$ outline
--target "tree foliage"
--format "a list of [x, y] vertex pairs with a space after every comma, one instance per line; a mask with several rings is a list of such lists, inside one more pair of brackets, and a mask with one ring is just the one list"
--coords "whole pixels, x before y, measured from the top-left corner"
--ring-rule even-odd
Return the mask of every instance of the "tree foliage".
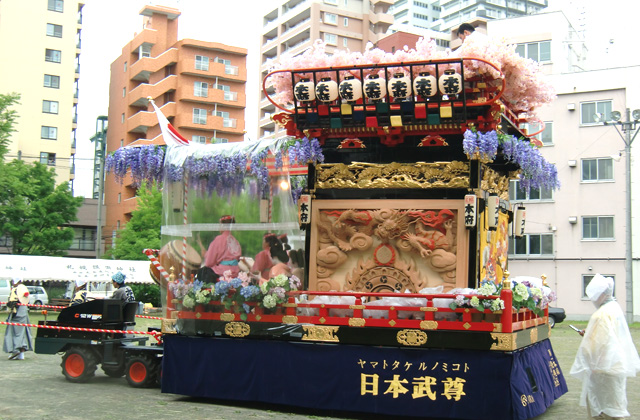
[[155, 184], [150, 188], [146, 185], [142, 185], [138, 190], [138, 204], [137, 209], [132, 212], [132, 218], [119, 233], [115, 243], [115, 247], [109, 250], [106, 254], [116, 259], [127, 260], [143, 260], [148, 259], [142, 251], [147, 248], [154, 249], [159, 249], [161, 245], [162, 195]]
[[39, 163], [27, 164], [19, 159], [6, 163], [0, 163], [0, 235], [10, 240], [7, 246], [12, 254], [56, 256], [64, 256], [74, 238], [73, 228], [64, 226], [77, 219], [77, 212], [83, 201], [83, 197], [73, 197], [67, 182], [55, 186], [55, 170]]
[[0, 94], [0, 159], [3, 160], [8, 150], [9, 139], [11, 135], [11, 133], [15, 131], [14, 124], [17, 117], [17, 112], [10, 108], [14, 105], [19, 103], [20, 95], [16, 93], [12, 93], [10, 94]]

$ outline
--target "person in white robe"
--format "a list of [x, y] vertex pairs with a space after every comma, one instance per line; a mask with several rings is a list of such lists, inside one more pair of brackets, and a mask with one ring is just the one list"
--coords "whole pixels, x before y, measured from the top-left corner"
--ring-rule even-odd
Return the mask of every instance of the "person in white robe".
[[640, 359], [634, 344], [622, 309], [613, 297], [614, 283], [612, 278], [596, 274], [586, 288], [586, 293], [597, 309], [592, 315], [584, 332], [584, 337], [578, 349], [570, 374], [582, 380], [582, 390], [579, 405], [587, 407], [588, 419], [620, 419], [631, 416], [627, 409], [626, 384], [627, 377], [633, 377], [640, 369]]

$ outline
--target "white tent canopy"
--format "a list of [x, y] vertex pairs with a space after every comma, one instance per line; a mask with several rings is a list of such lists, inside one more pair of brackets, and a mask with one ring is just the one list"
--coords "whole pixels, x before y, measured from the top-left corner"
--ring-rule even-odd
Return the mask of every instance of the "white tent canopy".
[[126, 283], [154, 283], [149, 273], [150, 261], [111, 260], [101, 259], [91, 259], [21, 255], [5, 255], [0, 255], [0, 277], [19, 277], [29, 281], [74, 281], [78, 279], [83, 279], [89, 282], [110, 282], [112, 275], [119, 271], [126, 275]]

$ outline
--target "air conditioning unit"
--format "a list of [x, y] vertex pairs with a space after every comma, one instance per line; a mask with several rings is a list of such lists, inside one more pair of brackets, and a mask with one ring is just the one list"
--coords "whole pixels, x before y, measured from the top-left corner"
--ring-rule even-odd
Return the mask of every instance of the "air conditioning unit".
[[568, 166], [571, 167], [576, 167], [577, 165], [577, 160], [569, 160], [568, 162]]
[[576, 107], [575, 108], [575, 103], [571, 103], [567, 104], [567, 109], [570, 111], [575, 111]]

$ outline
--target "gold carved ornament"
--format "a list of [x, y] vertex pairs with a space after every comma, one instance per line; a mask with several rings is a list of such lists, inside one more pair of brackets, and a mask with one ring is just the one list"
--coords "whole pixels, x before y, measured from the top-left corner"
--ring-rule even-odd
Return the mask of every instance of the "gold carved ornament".
[[324, 326], [308, 325], [304, 325], [303, 328], [305, 332], [301, 339], [304, 341], [335, 342], [339, 342], [339, 339], [336, 335], [340, 327], [336, 326]]
[[537, 326], [536, 328], [532, 328], [530, 331], [530, 339], [532, 345], [538, 341], [538, 331]]
[[221, 313], [220, 316], [220, 320], [223, 321], [229, 322], [230, 321], [234, 321], [235, 317], [235, 314], [231, 313]]
[[517, 347], [516, 343], [517, 337], [517, 333], [491, 333], [492, 340], [497, 341], [492, 344], [490, 350], [509, 351], [514, 351]]
[[470, 168], [467, 162], [453, 162], [435, 162], [431, 163], [419, 162], [408, 164], [397, 163], [381, 164], [355, 162], [348, 165], [340, 163], [334, 164], [321, 164], [316, 166], [316, 182], [314, 189], [357, 189], [386, 188], [424, 189], [435, 188], [469, 188], [469, 174]]
[[250, 334], [250, 326], [243, 322], [230, 322], [225, 325], [225, 334], [232, 337], [244, 337]]
[[161, 332], [164, 334], [175, 334], [177, 333], [176, 329], [176, 325], [177, 319], [171, 318], [164, 318], [163, 320], [162, 318]]
[[397, 343], [407, 346], [421, 346], [427, 343], [427, 334], [424, 332], [419, 330], [405, 329], [397, 332]]
[[298, 323], [298, 319], [297, 316], [287, 315], [282, 317], [282, 323], [287, 324], [296, 324]]

